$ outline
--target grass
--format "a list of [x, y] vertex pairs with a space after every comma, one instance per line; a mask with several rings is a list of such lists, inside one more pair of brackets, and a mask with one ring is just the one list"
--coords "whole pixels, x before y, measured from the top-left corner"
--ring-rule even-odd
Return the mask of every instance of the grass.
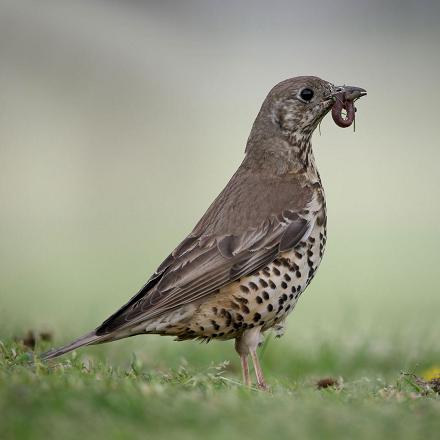
[[[112, 439], [143, 438], [166, 439], [175, 437], [181, 439], [205, 438], [214, 439], [248, 438], [349, 439], [398, 439], [437, 438], [440, 430], [440, 396], [413, 375], [401, 374], [399, 366], [409, 362], [402, 343], [379, 349], [374, 344], [359, 342], [328, 341], [313, 348], [305, 343], [286, 351], [290, 342], [288, 337], [285, 342], [269, 340], [263, 355], [263, 363], [268, 375], [272, 390], [268, 393], [244, 388], [240, 383], [239, 367], [235, 358], [230, 362], [209, 363], [208, 357], [219, 352], [216, 358], [233, 356], [230, 344], [211, 344], [205, 347], [192, 343], [176, 344], [169, 358], [166, 343], [154, 340], [147, 356], [141, 352], [129, 353], [131, 347], [117, 343], [76, 352], [49, 364], [28, 365], [29, 353], [21, 342], [3, 341], [0, 346], [0, 436], [5, 439], [76, 438], [108, 438]], [[433, 365], [439, 354], [433, 346], [413, 354], [420, 359], [412, 364], [417, 373]], [[328, 374], [337, 379], [337, 386], [318, 389], [316, 382]], [[171, 368], [165, 366], [159, 359], [159, 353], [170, 362]], [[110, 360], [115, 344], [120, 344], [116, 351], [120, 357]], [[46, 349], [49, 343], [39, 342], [37, 350]]]
[[[36, 353], [60, 345], [92, 329], [124, 302], [137, 286], [146, 270], [142, 256], [128, 252], [119, 255], [116, 262], [100, 254], [91, 259], [73, 254], [70, 247], [60, 245], [60, 253], [47, 253], [45, 258], [31, 258], [28, 262], [8, 257], [0, 269], [0, 439], [132, 439], [248, 439], [420, 439], [438, 438], [440, 430], [440, 397], [413, 376], [423, 377], [426, 371], [440, 367], [440, 334], [437, 255], [440, 243], [432, 234], [399, 234], [388, 229], [381, 235], [377, 232], [365, 238], [361, 246], [346, 232], [335, 239], [317, 276], [289, 318], [285, 336], [279, 340], [270, 338], [262, 351], [262, 364], [272, 392], [268, 393], [242, 388], [239, 362], [231, 341], [200, 344], [193, 342], [174, 343], [170, 337], [142, 336], [79, 350], [47, 365], [29, 365], [25, 347], [14, 339], [27, 334], [28, 328], [53, 331], [53, 342], [37, 341]], [[334, 377], [340, 385], [317, 390], [317, 380]], [[86, 244], [84, 256], [91, 252]]]

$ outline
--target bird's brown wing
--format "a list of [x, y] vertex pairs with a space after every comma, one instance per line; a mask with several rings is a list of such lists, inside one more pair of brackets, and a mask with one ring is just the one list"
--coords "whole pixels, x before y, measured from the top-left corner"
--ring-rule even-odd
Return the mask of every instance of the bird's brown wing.
[[289, 180], [271, 177], [257, 179], [251, 174], [239, 170], [208, 210], [190, 234], [161, 265], [145, 286], [123, 307], [105, 321], [97, 330], [98, 335], [111, 333], [120, 329], [133, 326], [214, 293], [224, 286], [263, 267], [275, 259], [279, 253], [291, 249], [302, 240], [306, 238], [312, 226], [303, 216], [313, 197], [311, 188], [302, 186], [298, 180], [294, 179]]

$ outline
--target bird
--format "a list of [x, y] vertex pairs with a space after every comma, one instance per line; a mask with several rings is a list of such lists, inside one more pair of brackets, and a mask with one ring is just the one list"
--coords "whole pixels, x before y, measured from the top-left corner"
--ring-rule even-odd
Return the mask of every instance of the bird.
[[331, 110], [334, 121], [341, 127], [348, 127], [353, 123], [355, 115], [354, 101], [367, 94], [363, 88], [351, 86], [336, 86], [315, 76], [299, 76], [277, 83], [267, 95], [254, 122], [246, 144], [244, 159], [233, 176], [190, 233], [159, 266], [143, 287], [124, 305], [104, 321], [97, 328], [69, 344], [42, 354], [39, 359], [47, 361], [83, 346], [99, 344], [141, 334], [155, 334], [173, 336], [179, 341], [195, 339], [207, 341], [235, 339], [235, 348], [240, 358], [243, 380], [245, 386], [252, 386], [249, 357], [252, 363], [258, 389], [268, 389], [259, 360], [257, 351], [268, 329], [282, 334], [286, 317], [294, 308], [300, 296], [314, 277], [323, 256], [327, 238], [327, 220], [325, 194], [312, 150], [311, 140], [312, 134], [326, 114]]

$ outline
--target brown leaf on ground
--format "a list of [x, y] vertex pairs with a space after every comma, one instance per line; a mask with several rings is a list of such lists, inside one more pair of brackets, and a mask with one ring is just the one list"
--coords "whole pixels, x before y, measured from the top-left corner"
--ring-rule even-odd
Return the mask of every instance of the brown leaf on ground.
[[41, 331], [39, 335], [41, 340], [45, 342], [51, 342], [53, 339], [53, 333], [49, 331]]
[[16, 341], [23, 344], [26, 347], [32, 350], [34, 350], [37, 342], [40, 340], [46, 342], [50, 342], [53, 340], [53, 336], [52, 332], [48, 331], [42, 331], [38, 333], [33, 330], [28, 330], [25, 336], [15, 337]]
[[25, 347], [27, 347], [33, 350], [35, 348], [36, 344], [36, 337], [35, 333], [31, 330], [29, 330], [26, 336], [20, 340], [20, 338], [19, 341], [21, 341]]
[[339, 386], [339, 383], [337, 379], [329, 377], [325, 378], [324, 378], [317, 381], [316, 384], [317, 389], [322, 389], [326, 388], [333, 387], [335, 388]]
[[420, 395], [429, 395], [430, 392], [433, 391], [438, 394], [440, 394], [440, 377], [435, 378], [428, 381], [425, 380], [412, 373], [401, 373], [404, 377], [408, 378], [407, 382], [417, 389]]
[[431, 380], [428, 383], [432, 390], [437, 393], [440, 394], [440, 378], [435, 378]]

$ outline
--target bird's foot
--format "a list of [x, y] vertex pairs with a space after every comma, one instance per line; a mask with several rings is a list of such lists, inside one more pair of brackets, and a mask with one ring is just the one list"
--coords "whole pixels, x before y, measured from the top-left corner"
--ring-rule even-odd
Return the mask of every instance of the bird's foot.
[[257, 384], [257, 388], [261, 391], [268, 392], [272, 391], [271, 390], [269, 386], [269, 385], [264, 382], [262, 382]]

